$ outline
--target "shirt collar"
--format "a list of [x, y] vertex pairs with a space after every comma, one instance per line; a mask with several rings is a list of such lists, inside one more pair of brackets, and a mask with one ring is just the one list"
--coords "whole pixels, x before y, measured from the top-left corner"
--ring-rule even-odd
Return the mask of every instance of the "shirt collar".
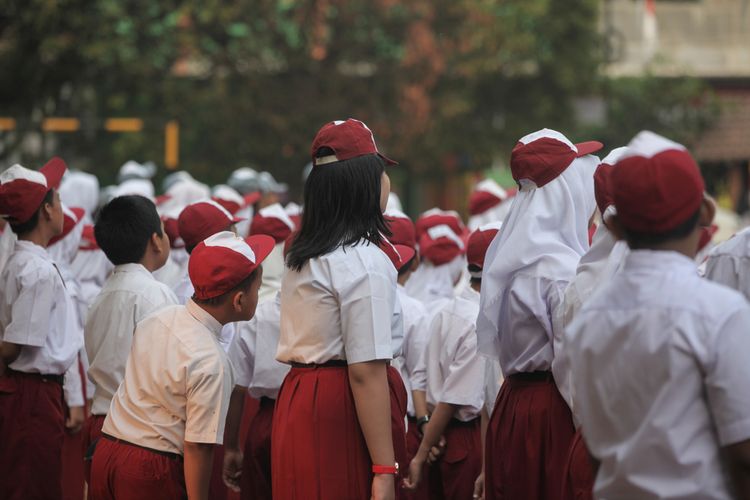
[[196, 304], [192, 299], [187, 301], [186, 306], [187, 311], [199, 322], [207, 328], [218, 338], [220, 338], [220, 334], [223, 326], [209, 313]]
[[26, 240], [16, 240], [15, 245], [16, 249], [26, 251], [43, 258], [51, 261], [49, 254], [45, 248], [41, 246]]
[[122, 264], [115, 266], [113, 272], [117, 273], [120, 272], [126, 272], [146, 274], [150, 277], [153, 277], [152, 273], [141, 264], [139, 263], [128, 263], [126, 264]]
[[693, 273], [697, 273], [697, 265], [692, 259], [680, 253], [673, 251], [639, 250], [631, 250], [626, 258], [624, 266], [625, 271], [668, 272]]

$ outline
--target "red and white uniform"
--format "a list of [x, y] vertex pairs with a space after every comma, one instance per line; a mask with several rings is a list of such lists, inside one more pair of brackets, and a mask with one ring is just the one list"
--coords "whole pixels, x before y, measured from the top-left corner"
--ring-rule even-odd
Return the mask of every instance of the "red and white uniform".
[[750, 228], [746, 228], [736, 234], [730, 239], [714, 248], [707, 259], [705, 277], [710, 280], [722, 284], [739, 291], [750, 301]]

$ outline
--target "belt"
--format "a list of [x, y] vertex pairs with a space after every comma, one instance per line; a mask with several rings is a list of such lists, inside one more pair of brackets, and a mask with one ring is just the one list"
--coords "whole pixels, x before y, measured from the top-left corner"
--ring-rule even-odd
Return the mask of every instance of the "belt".
[[41, 380], [45, 382], [53, 382], [58, 384], [62, 386], [64, 382], [64, 375], [22, 372], [11, 369], [7, 369], [7, 373], [11, 375], [17, 375], [23, 377], [32, 378]]
[[536, 371], [530, 372], [516, 373], [508, 376], [508, 379], [519, 381], [554, 381], [553, 376], [551, 371]]
[[154, 449], [136, 444], [120, 439], [104, 433], [102, 433], [102, 438], [116, 443], [121, 444], [128, 446], [142, 449], [168, 458], [174, 460], [181, 461], [182, 463], [183, 459], [182, 455], [176, 453], [159, 450]]
[[291, 366], [295, 368], [316, 368], [339, 367], [347, 367], [348, 365], [347, 360], [330, 360], [323, 363], [305, 363], [291, 362]]

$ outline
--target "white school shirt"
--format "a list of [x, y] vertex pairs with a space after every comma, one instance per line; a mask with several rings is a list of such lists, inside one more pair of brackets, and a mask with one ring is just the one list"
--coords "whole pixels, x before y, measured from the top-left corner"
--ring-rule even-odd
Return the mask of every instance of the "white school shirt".
[[401, 352], [397, 358], [401, 375], [407, 392], [407, 414], [415, 417], [415, 409], [412, 394], [413, 387], [411, 380], [425, 349], [429, 334], [428, 313], [421, 301], [409, 296], [403, 285], [397, 284], [397, 295], [402, 311], [402, 317], [404, 337]]
[[70, 368], [83, 344], [83, 339], [76, 327], [75, 305], [65, 285], [62, 277], [45, 248], [27, 241], [18, 240], [0, 278], [0, 333], [3, 341], [23, 346], [18, 357], [8, 367], [19, 372], [62, 375]]
[[1, 275], [8, 260], [12, 254], [17, 237], [8, 224], [6, 224], [4, 229], [0, 234], [0, 273]]
[[417, 390], [422, 391], [426, 391], [427, 376], [426, 369], [426, 359], [424, 355], [424, 351], [429, 340], [434, 332], [432, 327], [434, 319], [438, 316], [442, 309], [452, 303], [453, 299], [447, 298], [442, 298], [428, 303], [425, 307], [427, 314], [425, 321], [425, 326], [424, 343], [416, 364], [411, 374], [410, 381], [412, 391]]
[[229, 356], [235, 371], [235, 384], [246, 387], [250, 395], [257, 399], [264, 397], [276, 399], [282, 383], [291, 366], [276, 361], [274, 357], [278, 346], [281, 308], [281, 298], [279, 292], [273, 300], [268, 300], [258, 305], [254, 316], [250, 321], [237, 323], [237, 334], [229, 352]]
[[124, 379], [113, 399], [102, 429], [104, 433], [147, 448], [174, 453], [183, 454], [185, 441], [196, 443], [222, 444], [226, 417], [234, 381], [231, 363], [218, 341], [221, 325], [214, 317], [191, 301], [186, 305], [169, 306], [151, 315], [138, 324], [133, 339], [131, 355], [128, 360]]
[[740, 292], [750, 301], [750, 228], [746, 228], [713, 249], [706, 262], [705, 277], [712, 281], [723, 284]]
[[577, 410], [581, 419], [584, 438], [591, 452], [601, 463], [595, 483], [594, 493], [597, 498], [645, 498], [722, 499], [731, 497], [726, 472], [721, 465], [720, 448], [750, 438], [750, 331], [750, 307], [740, 294], [725, 287], [700, 278], [693, 260], [675, 252], [638, 250], [631, 252], [626, 258], [623, 270], [612, 278], [582, 309], [568, 330]]
[[441, 310], [433, 320], [430, 328], [432, 332], [423, 355], [426, 367], [426, 400], [431, 413], [440, 402], [458, 405], [455, 416], [458, 420], [469, 421], [479, 416], [484, 404], [484, 383], [485, 361], [477, 352], [476, 320], [479, 309], [479, 293], [468, 287], [461, 296], [457, 297]]
[[146, 268], [139, 263], [117, 265], [89, 310], [84, 332], [87, 352], [90, 364], [88, 375], [95, 387], [91, 412], [96, 415], [103, 415], [107, 413], [112, 397], [123, 379], [133, 336], [137, 323], [152, 313], [166, 306], [176, 304], [176, 298], [170, 289], [162, 283], [158, 282]]
[[70, 266], [71, 270], [78, 280], [80, 284], [83, 298], [87, 304], [91, 305], [94, 301], [114, 268], [114, 265], [109, 261], [104, 253], [101, 249], [93, 249], [89, 250], [79, 249], [73, 261]]
[[340, 247], [325, 255], [309, 260], [300, 271], [288, 270], [282, 281], [281, 298], [281, 323], [279, 343], [276, 359], [282, 362], [316, 363], [321, 364], [331, 360], [346, 360], [350, 364], [375, 360], [391, 360], [393, 351], [391, 329], [396, 299], [396, 269], [382, 250], [368, 241], [362, 240], [355, 245]]
[[[173, 290], [176, 297], [176, 304], [185, 305], [191, 300], [194, 293], [194, 288], [186, 270], [185, 274]], [[235, 323], [228, 323], [223, 326], [219, 339], [225, 352], [229, 350], [235, 336], [237, 327]]]

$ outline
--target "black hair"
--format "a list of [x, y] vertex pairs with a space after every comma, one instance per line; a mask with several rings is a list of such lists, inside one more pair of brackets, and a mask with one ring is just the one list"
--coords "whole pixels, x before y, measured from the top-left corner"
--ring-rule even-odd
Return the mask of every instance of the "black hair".
[[414, 256], [410, 259], [408, 263], [401, 267], [398, 271], [398, 277], [400, 277], [404, 275], [410, 271], [415, 261], [418, 257], [417, 253], [415, 252]]
[[674, 240], [680, 239], [688, 236], [697, 227], [700, 215], [700, 208], [689, 219], [670, 230], [660, 233], [654, 234], [632, 231], [623, 227], [624, 235], [628, 245], [632, 249], [646, 249]]
[[145, 254], [148, 243], [153, 234], [163, 237], [161, 220], [152, 201], [142, 196], [136, 195], [118, 196], [102, 207], [97, 216], [94, 228], [94, 233], [96, 241], [110, 261], [115, 265], [140, 262]]
[[198, 304], [213, 306], [219, 306], [223, 304], [231, 298], [238, 292], [247, 292], [258, 274], [260, 267], [258, 267], [243, 280], [230, 290], [216, 297], [205, 299], [200, 299], [193, 295], [192, 300]]
[[[301, 227], [289, 250], [286, 261], [288, 268], [299, 271], [311, 259], [327, 254], [340, 246], [356, 244], [361, 239], [369, 240], [372, 244], [379, 245], [384, 237], [391, 234], [380, 207], [381, 179], [384, 168], [384, 161], [374, 153], [354, 158], [314, 167], [305, 184], [304, 191], [304, 205]], [[317, 158], [334, 154], [329, 148], [321, 148], [317, 153]]]
[[39, 215], [42, 208], [46, 204], [53, 204], [54, 189], [48, 190], [39, 206], [32, 215], [31, 218], [24, 222], [16, 224], [9, 222], [12, 232], [19, 236], [23, 235], [32, 231], [37, 227], [39, 220]]
[[[483, 269], [477, 265], [475, 264], [469, 264], [468, 267], [468, 271], [471, 273], [481, 273]], [[481, 284], [482, 280], [482, 278], [481, 277], [477, 277], [471, 276], [470, 279], [470, 284]]]

